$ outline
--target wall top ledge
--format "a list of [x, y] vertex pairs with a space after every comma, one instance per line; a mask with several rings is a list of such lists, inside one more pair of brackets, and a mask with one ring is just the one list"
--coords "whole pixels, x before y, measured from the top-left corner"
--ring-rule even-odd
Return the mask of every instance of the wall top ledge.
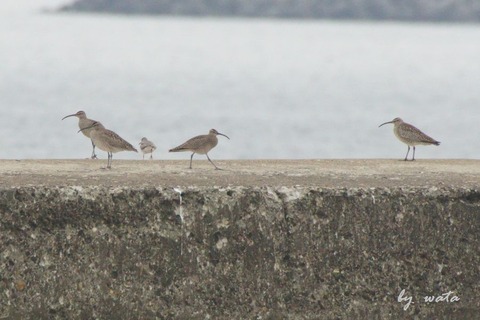
[[267, 186], [276, 187], [291, 186], [337, 188], [393, 188], [398, 187], [477, 188], [480, 184], [480, 160], [450, 159], [420, 159], [413, 162], [394, 159], [341, 159], [299, 160], [217, 160], [215, 164], [224, 170], [214, 170], [213, 166], [205, 160], [194, 161], [192, 169], [188, 169], [188, 160], [113, 160], [112, 169], [102, 169], [106, 164], [105, 159], [97, 160], [0, 160], [0, 188], [43, 186], [69, 186], [130, 187], [134, 188], [145, 187], [224, 187], [231, 186], [260, 187]]

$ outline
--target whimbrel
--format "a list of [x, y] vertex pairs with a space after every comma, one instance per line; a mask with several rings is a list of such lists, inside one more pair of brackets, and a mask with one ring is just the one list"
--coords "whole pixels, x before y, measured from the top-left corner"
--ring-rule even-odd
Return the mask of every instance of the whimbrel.
[[[85, 136], [91, 139], [93, 149], [91, 157], [92, 159], [96, 159], [97, 157], [95, 153], [95, 145], [93, 141], [90, 136], [91, 129], [82, 130], [92, 125], [92, 124], [97, 121], [87, 118], [86, 113], [83, 111], [78, 111], [77, 113], [65, 116], [65, 117], [61, 119], [63, 120], [66, 118], [74, 116], [78, 118], [79, 120], [78, 124], [79, 128]], [[101, 124], [99, 125], [103, 127]]]
[[150, 153], [150, 159], [153, 159], [153, 151], [157, 150], [156, 149], [156, 145], [152, 142], [150, 141], [145, 137], [144, 136], [141, 140], [141, 142], [139, 143], [141, 151], [142, 151], [143, 155], [143, 159], [144, 159], [144, 155]]
[[407, 159], [411, 146], [413, 146], [413, 156], [411, 160], [414, 161], [415, 159], [415, 145], [431, 145], [431, 144], [439, 146], [440, 142], [427, 135], [411, 124], [405, 123], [402, 119], [397, 117], [391, 121], [383, 123], [378, 127], [380, 127], [386, 124], [393, 123], [394, 125], [394, 133], [399, 140], [404, 143], [407, 144], [408, 148], [407, 153], [404, 160], [407, 161]]
[[191, 151], [192, 153], [190, 161], [190, 169], [192, 169], [192, 165], [193, 155], [196, 153], [201, 154], [205, 154], [209, 162], [214, 165], [215, 169], [220, 170], [211, 160], [208, 155], [208, 152], [218, 144], [218, 140], [217, 135], [221, 135], [229, 139], [231, 139], [224, 134], [220, 133], [216, 129], [211, 129], [207, 135], [200, 135], [192, 138], [187, 141], [179, 146], [169, 150], [169, 152], [174, 152]]
[[113, 131], [106, 129], [98, 122], [94, 122], [92, 125], [82, 129], [78, 132], [86, 130], [91, 129], [90, 136], [95, 145], [102, 150], [107, 152], [108, 156], [107, 169], [111, 169], [112, 158], [114, 153], [122, 151], [138, 151], [131, 144], [126, 141]]

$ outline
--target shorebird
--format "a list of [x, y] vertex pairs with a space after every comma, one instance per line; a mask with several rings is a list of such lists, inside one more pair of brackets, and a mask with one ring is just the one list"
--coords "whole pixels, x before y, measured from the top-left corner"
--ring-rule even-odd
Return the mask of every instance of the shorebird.
[[[92, 124], [97, 121], [87, 118], [86, 113], [83, 111], [78, 111], [77, 113], [65, 116], [62, 120], [66, 119], [66, 118], [74, 116], [78, 118], [79, 120], [78, 125], [81, 130], [86, 128], [92, 125]], [[95, 147], [96, 147], [93, 141], [90, 136], [91, 129], [87, 129], [82, 131], [83, 134], [87, 137], [91, 139], [93, 149], [91, 157], [92, 159], [96, 159], [97, 157], [95, 153]], [[100, 124], [101, 128], [102, 127], [104, 126]]]
[[157, 150], [156, 149], [156, 147], [154, 143], [150, 141], [145, 137], [144, 136], [141, 140], [141, 142], [139, 143], [141, 151], [142, 151], [143, 155], [143, 159], [144, 159], [144, 155], [150, 153], [150, 159], [153, 159], [153, 151]]
[[191, 151], [192, 153], [190, 161], [190, 169], [192, 169], [192, 165], [193, 155], [196, 153], [201, 154], [205, 154], [208, 160], [218, 171], [219, 169], [211, 160], [208, 155], [208, 152], [218, 144], [218, 140], [217, 135], [221, 135], [229, 139], [231, 139], [224, 134], [220, 133], [215, 129], [211, 129], [207, 135], [201, 135], [194, 137], [190, 139], [184, 143], [174, 148], [169, 150], [169, 152], [174, 152]]
[[107, 169], [111, 169], [112, 158], [114, 153], [122, 151], [138, 151], [131, 144], [126, 141], [113, 131], [106, 129], [98, 122], [94, 122], [92, 125], [79, 130], [78, 132], [86, 130], [91, 129], [90, 136], [95, 145], [102, 150], [108, 153]]
[[415, 159], [415, 145], [429, 145], [433, 144], [439, 146], [440, 142], [432, 138], [424, 133], [414, 126], [405, 122], [400, 118], [397, 117], [391, 121], [384, 123], [379, 126], [380, 127], [386, 124], [393, 123], [394, 125], [394, 133], [399, 140], [404, 143], [407, 144], [408, 148], [407, 153], [404, 160], [407, 161], [407, 159], [411, 145], [413, 148], [413, 155], [411, 160], [414, 161]]

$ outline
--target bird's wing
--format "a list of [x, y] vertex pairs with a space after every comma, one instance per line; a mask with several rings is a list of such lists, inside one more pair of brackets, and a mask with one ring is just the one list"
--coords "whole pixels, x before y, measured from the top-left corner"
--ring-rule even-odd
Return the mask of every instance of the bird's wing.
[[207, 142], [206, 135], [200, 135], [190, 139], [184, 143], [170, 150], [171, 152], [180, 151], [184, 151], [194, 149], [196, 149], [200, 147]]
[[105, 128], [104, 132], [110, 144], [115, 147], [133, 151], [137, 152], [137, 149], [132, 146], [132, 145], [122, 138], [116, 133], [110, 130], [106, 129]]
[[402, 124], [404, 125], [403, 130], [407, 131], [407, 135], [414, 137], [419, 141], [426, 143], [437, 144], [438, 146], [439, 142], [429, 136], [414, 126], [410, 124], [406, 123]]

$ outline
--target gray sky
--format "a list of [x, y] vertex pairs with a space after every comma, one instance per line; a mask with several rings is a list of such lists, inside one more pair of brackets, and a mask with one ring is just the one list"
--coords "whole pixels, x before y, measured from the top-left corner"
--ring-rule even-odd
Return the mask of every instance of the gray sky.
[[29, 12], [38, 10], [43, 9], [48, 9], [55, 8], [62, 4], [69, 3], [73, 2], [73, 0], [0, 0], [0, 14], [2, 15], [9, 14], [13, 14], [23, 12]]

